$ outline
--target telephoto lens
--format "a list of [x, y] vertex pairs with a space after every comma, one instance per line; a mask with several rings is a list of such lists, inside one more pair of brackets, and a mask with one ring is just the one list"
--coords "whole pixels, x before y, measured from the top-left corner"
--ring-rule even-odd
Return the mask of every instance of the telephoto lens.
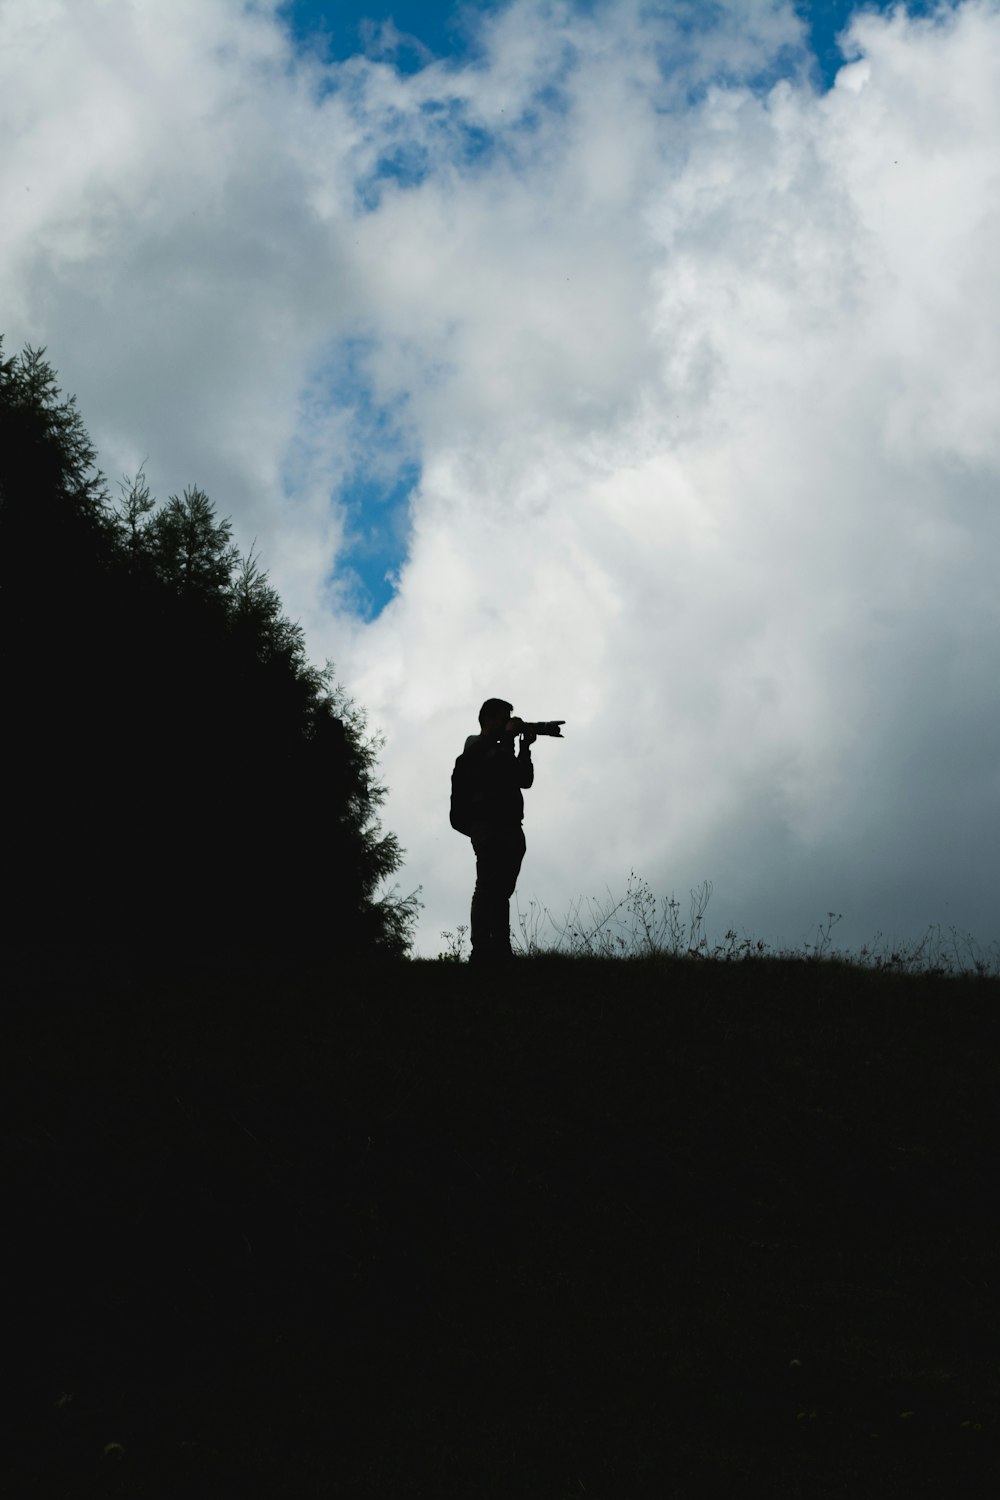
[[562, 737], [561, 726], [566, 720], [524, 723], [519, 733], [527, 732], [552, 737]]

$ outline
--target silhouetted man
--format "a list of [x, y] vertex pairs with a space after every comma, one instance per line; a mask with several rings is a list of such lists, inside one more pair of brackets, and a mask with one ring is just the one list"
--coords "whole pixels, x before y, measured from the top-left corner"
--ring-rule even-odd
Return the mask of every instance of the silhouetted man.
[[[521, 719], [511, 717], [512, 705], [496, 698], [485, 701], [479, 711], [480, 734], [467, 737], [464, 752], [470, 809], [469, 826], [477, 863], [477, 875], [471, 910], [471, 962], [478, 965], [503, 963], [513, 958], [510, 940], [509, 901], [515, 888], [526, 847], [523, 829], [524, 803], [522, 790], [532, 787], [534, 771], [529, 748], [537, 734], [524, 730]], [[514, 737], [520, 737], [520, 752], [515, 756]]]

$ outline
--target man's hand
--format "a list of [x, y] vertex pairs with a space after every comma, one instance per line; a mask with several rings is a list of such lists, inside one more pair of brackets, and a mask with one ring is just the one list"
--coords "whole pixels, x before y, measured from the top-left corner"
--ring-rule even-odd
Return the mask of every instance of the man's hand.
[[518, 717], [513, 717], [506, 723], [506, 731], [514, 735], [520, 735], [523, 742], [529, 745], [537, 738], [537, 734], [533, 731], [526, 731], [524, 728], [524, 723], [522, 719]]

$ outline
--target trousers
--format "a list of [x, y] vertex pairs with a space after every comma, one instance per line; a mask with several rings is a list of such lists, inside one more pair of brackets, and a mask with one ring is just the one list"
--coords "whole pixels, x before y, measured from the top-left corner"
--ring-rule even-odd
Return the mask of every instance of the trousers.
[[509, 901], [514, 891], [526, 849], [526, 841], [522, 826], [518, 823], [499, 827], [486, 824], [474, 825], [471, 836], [477, 864], [476, 882], [471, 907], [471, 959], [475, 962], [503, 960], [512, 956], [509, 920]]

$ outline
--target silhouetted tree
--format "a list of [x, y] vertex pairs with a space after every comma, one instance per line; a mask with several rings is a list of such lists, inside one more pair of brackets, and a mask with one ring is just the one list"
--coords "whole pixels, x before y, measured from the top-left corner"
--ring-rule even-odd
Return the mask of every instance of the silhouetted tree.
[[0, 620], [7, 721], [17, 749], [7, 772], [7, 865], [19, 888], [6, 910], [8, 936], [49, 944], [118, 941], [165, 953], [220, 951], [403, 955], [410, 945], [418, 898], [376, 894], [403, 861], [399, 843], [377, 821], [385, 790], [374, 778], [379, 742], [367, 739], [364, 716], [334, 683], [332, 663], [319, 670], [307, 661], [302, 628], [289, 621], [252, 552], [241, 559], [228, 520], [218, 521], [208, 496], [195, 487], [158, 509], [140, 472], [112, 507], [74, 400], [63, 401], [43, 351], [29, 350], [0, 364]]
[[185, 490], [183, 500], [171, 495], [166, 506], [155, 514], [140, 535], [158, 577], [185, 598], [196, 598], [205, 602], [224, 600], [230, 589], [233, 570], [239, 560], [239, 551], [231, 542], [231, 525], [228, 519], [217, 523], [209, 497], [198, 488]]

